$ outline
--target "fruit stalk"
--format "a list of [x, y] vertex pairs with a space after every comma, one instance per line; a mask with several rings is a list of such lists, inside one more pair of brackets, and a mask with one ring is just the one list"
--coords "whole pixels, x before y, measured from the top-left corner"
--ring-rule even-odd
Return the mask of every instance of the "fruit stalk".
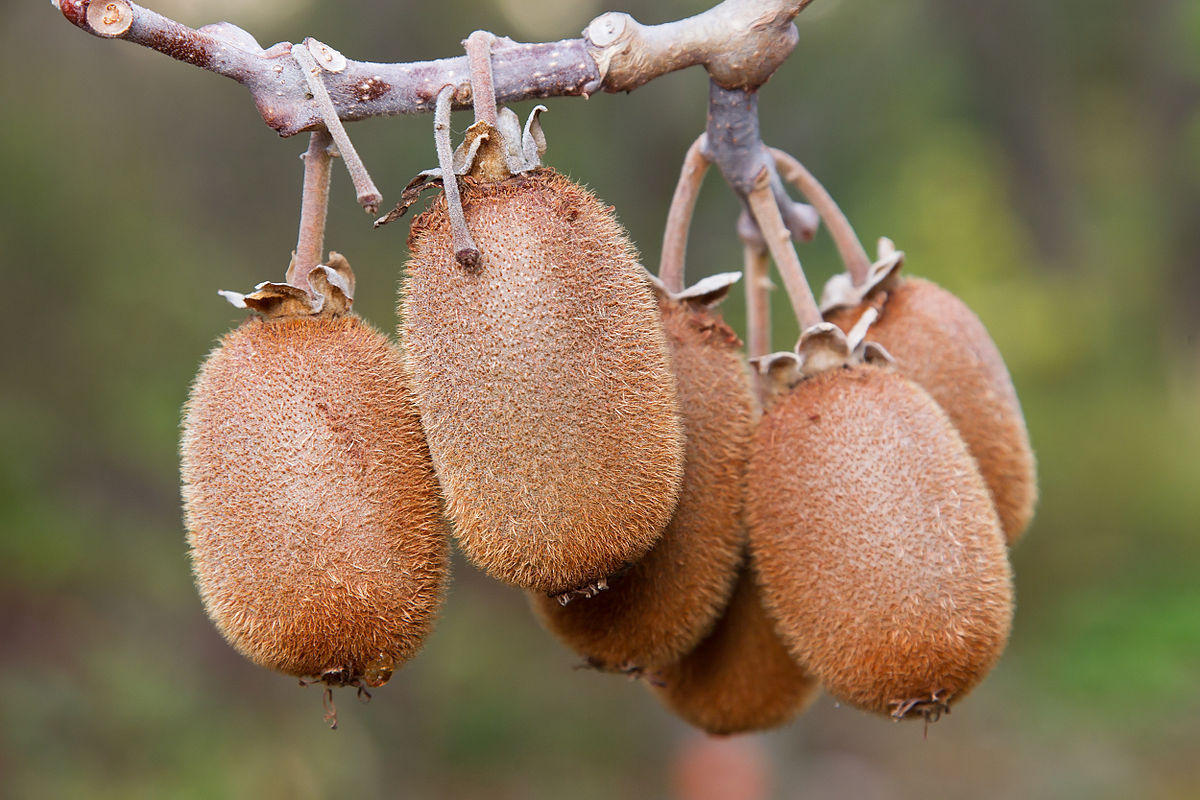
[[304, 162], [304, 174], [300, 221], [293, 275], [288, 276], [288, 282], [311, 293], [307, 278], [308, 272], [323, 261], [324, 234], [327, 212], [330, 182], [333, 139], [327, 130], [319, 129], [312, 133], [307, 151], [301, 156]]
[[778, 266], [802, 329], [821, 322], [820, 314], [791, 243], [792, 238], [809, 241], [816, 232], [817, 216], [811, 207], [793, 201], [787, 196], [775, 168], [774, 160], [762, 140], [759, 129], [756, 92], [726, 89], [710, 81], [708, 122], [706, 127], [707, 151], [730, 186], [749, 208], [752, 224], [741, 224], [741, 235], [752, 238], [755, 226]]
[[304, 45], [292, 45], [291, 55], [301, 67], [313, 99], [318, 108], [326, 128], [335, 141], [349, 172], [356, 191], [358, 203], [370, 214], [377, 213], [382, 197], [344, 129], [322, 77], [327, 67], [318, 64], [308, 49], [313, 46], [323, 47], [325, 51], [341, 58], [339, 54], [309, 38]]
[[792, 244], [791, 234], [785, 225], [769, 181], [767, 170], [759, 173], [755, 188], [747, 195], [751, 212], [761, 231], [782, 278], [801, 330], [805, 330], [822, 322], [822, 316], [803, 272], [803, 268]]
[[783, 179], [793, 184], [816, 210], [833, 239], [854, 286], [861, 286], [866, 283], [872, 263], [848, 219], [826, 189], [804, 165], [788, 153], [771, 147], [770, 152]]
[[711, 162], [706, 152], [706, 136], [702, 133], [688, 149], [672, 200], [665, 229], [659, 272], [659, 278], [670, 292], [679, 293], [685, 288], [685, 264], [688, 235], [697, 197], [705, 175]]
[[451, 101], [455, 93], [454, 86], [445, 86], [439, 91], [435, 116], [435, 143], [451, 225], [453, 249], [456, 261], [463, 266], [474, 267], [478, 265], [481, 258], [480, 252], [471, 237], [467, 228], [457, 180], [453, 167], [453, 156], [450, 139], [450, 123]]
[[710, 82], [706, 131], [706, 153], [717, 166], [729, 185], [745, 204], [761, 173], [766, 170], [770, 186], [784, 223], [794, 239], [807, 242], [813, 238], [819, 223], [818, 215], [809, 205], [795, 202], [788, 196], [776, 171], [774, 161], [760, 135], [756, 92], [726, 89], [714, 82]]
[[769, 293], [772, 287], [768, 272], [768, 252], [764, 244], [760, 241], [742, 236], [747, 316], [747, 356], [752, 359], [762, 357], [771, 351], [771, 321]]
[[485, 30], [477, 30], [470, 35], [464, 43], [467, 53], [470, 69], [473, 102], [476, 120], [485, 122], [493, 127], [497, 125], [497, 105], [495, 95], [494, 77], [491, 62], [491, 52], [496, 36]]

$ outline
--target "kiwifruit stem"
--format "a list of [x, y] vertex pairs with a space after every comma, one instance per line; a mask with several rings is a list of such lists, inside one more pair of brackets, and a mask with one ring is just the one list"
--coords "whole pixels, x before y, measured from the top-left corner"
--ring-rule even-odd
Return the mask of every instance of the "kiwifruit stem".
[[705, 151], [707, 138], [702, 133], [692, 144], [687, 151], [672, 200], [665, 229], [658, 277], [669, 291], [679, 293], [685, 288], [685, 264], [688, 233], [700, 187], [711, 162]]
[[476, 30], [464, 42], [469, 64], [472, 99], [476, 121], [482, 121], [493, 127], [498, 125], [497, 108], [491, 58], [491, 53], [495, 36], [488, 31]]
[[377, 214], [382, 197], [348, 136], [322, 79], [322, 67], [317, 64], [306, 45], [297, 44], [292, 46], [291, 53], [299, 65], [327, 129], [332, 136], [351, 176], [359, 204], [371, 215]]
[[802, 266], [793, 246], [790, 233], [784, 222], [770, 184], [769, 172], [764, 168], [756, 178], [754, 187], [747, 197], [752, 214], [782, 277], [795, 314], [802, 331], [822, 322], [822, 317], [803, 272]]
[[299, 228], [295, 259], [287, 277], [287, 282], [312, 294], [312, 290], [307, 279], [308, 272], [323, 261], [324, 232], [328, 206], [333, 140], [326, 129], [319, 129], [311, 133], [308, 149], [302, 156], [304, 164], [304, 175]]
[[827, 190], [803, 164], [786, 152], [775, 148], [768, 148], [782, 177], [796, 187], [816, 209], [834, 241], [840, 256], [854, 286], [862, 286], [868, 279], [871, 261], [849, 221]]
[[[769, 293], [773, 287], [769, 277], [768, 251], [755, 230], [755, 237], [742, 236], [747, 316], [747, 354], [749, 358], [757, 358], [766, 355], [771, 349], [771, 327]], [[739, 235], [744, 230], [744, 226], [739, 225]], [[746, 221], [751, 222], [747, 216]]]
[[450, 120], [451, 104], [457, 88], [448, 84], [438, 93], [435, 115], [435, 142], [451, 226], [453, 247], [456, 260], [464, 266], [473, 269], [479, 265], [480, 253], [468, 231], [462, 206], [456, 175], [453, 168], [453, 156], [450, 139]]

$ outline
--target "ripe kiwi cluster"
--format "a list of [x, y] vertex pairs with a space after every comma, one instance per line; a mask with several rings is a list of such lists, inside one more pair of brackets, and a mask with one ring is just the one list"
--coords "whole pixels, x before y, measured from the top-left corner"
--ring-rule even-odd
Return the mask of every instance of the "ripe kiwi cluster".
[[494, 578], [523, 589], [542, 624], [596, 669], [640, 676], [666, 707], [704, 731], [728, 734], [780, 726], [802, 711], [821, 687], [848, 704], [891, 717], [935, 719], [985, 677], [1006, 645], [1014, 608], [1007, 548], [1028, 525], [1035, 498], [1033, 460], [1016, 396], [1002, 361], [979, 321], [961, 302], [926, 281], [898, 278], [900, 255], [885, 245], [874, 268], [832, 285], [825, 321], [809, 320], [796, 350], [747, 360], [741, 341], [715, 310], [737, 274], [717, 275], [690, 288], [646, 274], [613, 211], [584, 188], [539, 162], [544, 143], [534, 115], [523, 131], [510, 111], [476, 122], [455, 157], [423, 177], [446, 188], [412, 224], [396, 346], [352, 313], [353, 274], [341, 256], [232, 300], [259, 313], [225, 337], [200, 369], [185, 410], [181, 448], [184, 507], [195, 577], [207, 612], [232, 646], [262, 666], [328, 686], [379, 687], [418, 650], [434, 623], [448, 580], [448, 541]]

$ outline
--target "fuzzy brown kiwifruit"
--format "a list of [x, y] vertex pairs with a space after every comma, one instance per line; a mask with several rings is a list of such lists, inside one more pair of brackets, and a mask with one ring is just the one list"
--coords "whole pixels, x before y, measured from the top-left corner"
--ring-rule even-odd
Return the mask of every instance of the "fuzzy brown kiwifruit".
[[683, 470], [683, 441], [665, 338], [650, 287], [629, 239], [611, 211], [586, 190], [551, 169], [538, 168], [500, 180], [462, 178], [462, 203], [468, 228], [482, 258], [466, 267], [457, 258], [444, 194], [412, 223], [401, 307], [401, 335], [422, 420], [457, 541], [468, 557], [495, 578], [541, 593], [562, 594], [593, 585], [642, 556], [657, 541], [673, 512]]
[[1014, 544], [1032, 521], [1037, 498], [1036, 465], [1021, 407], [1003, 359], [979, 318], [955, 295], [924, 279], [895, 275], [875, 288], [860, 305], [830, 309], [825, 318], [848, 332], [868, 308], [875, 308], [879, 315], [866, 336], [885, 347], [896, 360], [896, 369], [922, 386], [944, 408], [975, 458], [994, 498], [1008, 544]]
[[921, 387], [890, 368], [863, 364], [833, 368], [802, 379], [768, 406], [759, 425], [748, 473], [747, 517], [753, 563], [761, 581], [765, 602], [788, 649], [836, 698], [861, 708], [899, 718], [918, 714], [932, 720], [976, 685], [997, 661], [1007, 642], [1013, 611], [1013, 588], [1003, 534], [989, 493], [975, 463], [946, 414]]
[[246, 657], [272, 670], [333, 685], [379, 686], [421, 647], [443, 598], [448, 569], [448, 535], [441, 514], [437, 482], [399, 354], [379, 332], [348, 311], [346, 300], [335, 289], [312, 304], [301, 290], [275, 283], [238, 302], [265, 310], [269, 319], [251, 318], [224, 337], [202, 366], [185, 407], [181, 447], [184, 508], [194, 574], [206, 611], [227, 640]]
[[660, 670], [647, 683], [664, 704], [687, 722], [711, 734], [726, 735], [773, 728], [784, 724], [803, 711], [820, 692], [818, 680], [796, 663], [776, 633], [773, 622], [765, 610], [753, 571], [748, 564], [742, 568], [728, 606], [709, 635], [692, 651], [675, 663]]
[[564, 605], [539, 593], [530, 597], [544, 625], [598, 669], [634, 672], [648, 671], [675, 661], [697, 645], [727, 604], [744, 544], [743, 504], [746, 464], [757, 409], [739, 339], [712, 307], [725, 294], [731, 281], [727, 281], [713, 294], [674, 297], [659, 287], [659, 306], [671, 353], [671, 360], [686, 437], [685, 471], [679, 501], [670, 523], [654, 548], [628, 570], [610, 579], [608, 589], [592, 598]]

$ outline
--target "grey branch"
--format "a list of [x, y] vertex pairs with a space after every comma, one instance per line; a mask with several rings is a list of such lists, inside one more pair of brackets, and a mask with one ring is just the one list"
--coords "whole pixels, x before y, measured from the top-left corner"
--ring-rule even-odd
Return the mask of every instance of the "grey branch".
[[[653, 26], [642, 25], [626, 14], [607, 13], [592, 21], [582, 38], [546, 43], [517, 43], [507, 39], [497, 39], [492, 60], [497, 102], [505, 103], [559, 96], [583, 96], [600, 91], [629, 91], [662, 74], [693, 65], [704, 65], [714, 82], [727, 89], [756, 90], [789, 55], [798, 37], [792, 20], [810, 0], [728, 0], [692, 18]], [[122, 39], [236, 80], [249, 90], [265, 123], [284, 137], [323, 126], [321, 115], [309, 97], [307, 82], [291, 54], [292, 44], [285, 42], [263, 49], [250, 33], [224, 21], [195, 30], [126, 0], [55, 0], [64, 17], [82, 29], [99, 37]], [[439, 90], [448, 85], [455, 86], [454, 108], [471, 106], [470, 73], [467, 56], [411, 63], [378, 63], [353, 60], [314, 40], [305, 40], [324, 70], [324, 81], [340, 119], [347, 122], [380, 116], [433, 112]]]
[[[776, 170], [775, 159], [758, 134], [757, 91], [794, 49], [798, 37], [793, 20], [811, 0], [727, 0], [691, 18], [652, 26], [642, 25], [627, 14], [608, 12], [591, 21], [581, 38], [548, 43], [518, 43], [504, 37], [493, 40], [491, 59], [496, 102], [505, 103], [559, 96], [584, 96], [601, 91], [630, 91], [667, 72], [702, 64], [710, 76], [710, 92], [705, 157], [714, 162], [745, 206], [756, 208], [755, 219], [772, 227], [765, 237], [774, 252], [785, 256], [790, 293], [799, 304], [794, 250], [779, 237], [805, 241], [813, 236], [818, 220], [813, 208], [790, 200]], [[68, 20], [95, 36], [127, 40], [235, 80], [249, 90], [264, 121], [282, 136], [326, 127], [308, 79], [292, 54], [295, 46], [302, 61], [319, 71], [319, 82], [329, 95], [324, 112], [331, 122], [434, 111], [442, 90], [454, 109], [472, 106], [471, 70], [468, 56], [409, 63], [356, 62], [311, 37], [298, 46], [285, 42], [263, 49], [251, 34], [226, 21], [193, 29], [125, 0], [51, 0]], [[763, 216], [769, 200], [773, 199], [778, 212]], [[811, 297], [800, 311], [811, 312]]]

